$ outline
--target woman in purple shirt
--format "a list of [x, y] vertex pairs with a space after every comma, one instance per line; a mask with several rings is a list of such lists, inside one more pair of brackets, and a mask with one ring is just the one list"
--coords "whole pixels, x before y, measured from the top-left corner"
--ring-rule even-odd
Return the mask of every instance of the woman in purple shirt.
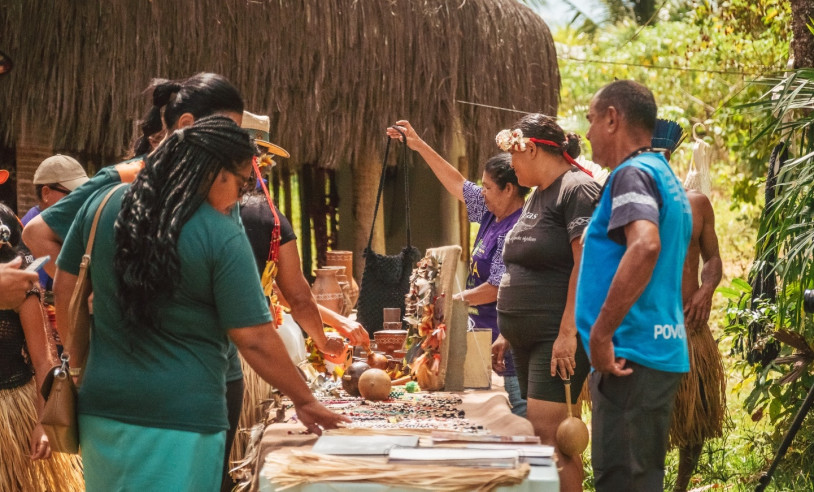
[[[465, 179], [455, 168], [419, 137], [408, 121], [400, 120], [395, 124], [406, 136], [408, 146], [419, 153], [448, 192], [466, 205], [469, 221], [480, 225], [471, 256], [470, 267], [465, 289], [453, 297], [469, 303], [469, 318], [476, 328], [491, 328], [493, 343], [499, 336], [496, 307], [498, 287], [505, 269], [502, 257], [504, 238], [520, 217], [525, 197], [529, 189], [518, 184], [516, 175], [511, 167], [511, 155], [507, 153], [496, 154], [485, 163], [481, 187]], [[493, 353], [493, 369], [504, 378], [505, 387], [512, 405], [512, 413], [526, 417], [526, 402], [520, 395], [520, 390], [510, 351], [506, 351], [498, 361]], [[389, 127], [387, 133], [392, 138], [400, 138], [401, 134]]]

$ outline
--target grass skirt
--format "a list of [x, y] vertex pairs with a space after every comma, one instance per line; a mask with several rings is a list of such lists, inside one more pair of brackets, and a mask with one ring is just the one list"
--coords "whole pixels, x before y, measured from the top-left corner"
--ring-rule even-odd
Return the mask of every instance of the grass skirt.
[[721, 358], [717, 343], [714, 339], [705, 321], [687, 326], [690, 361], [690, 372], [683, 377], [676, 396], [670, 431], [670, 443], [672, 447], [690, 447], [702, 444], [707, 439], [721, 436], [726, 407], [726, 400], [725, 390], [726, 380]]
[[251, 430], [254, 425], [266, 420], [269, 402], [272, 398], [273, 388], [258, 375], [240, 355], [240, 360], [243, 373], [244, 385], [243, 404], [238, 426], [230, 453], [230, 463], [237, 464], [243, 461], [247, 447], [251, 440]]
[[47, 491], [52, 492], [85, 490], [81, 461], [77, 455], [53, 453], [51, 459], [31, 461], [29, 439], [37, 420], [36, 407], [36, 384], [33, 378], [30, 382], [18, 388], [0, 390], [0, 490], [6, 492], [20, 491], [25, 492]]

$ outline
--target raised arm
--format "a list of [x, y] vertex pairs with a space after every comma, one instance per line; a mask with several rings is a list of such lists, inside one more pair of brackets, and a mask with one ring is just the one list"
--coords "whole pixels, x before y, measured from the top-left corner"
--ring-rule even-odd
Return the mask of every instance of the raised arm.
[[[418, 152], [422, 157], [447, 191], [460, 201], [464, 201], [463, 192], [463, 184], [465, 179], [461, 173], [418, 136], [416, 132], [407, 120], [398, 120], [395, 125], [406, 135], [408, 147]], [[388, 136], [393, 139], [402, 139], [401, 134], [392, 128], [388, 128], [387, 131]]]

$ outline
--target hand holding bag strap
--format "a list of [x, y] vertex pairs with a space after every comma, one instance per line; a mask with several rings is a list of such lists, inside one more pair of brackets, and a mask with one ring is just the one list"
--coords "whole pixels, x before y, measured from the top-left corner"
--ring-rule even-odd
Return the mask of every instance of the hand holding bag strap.
[[[403, 145], [398, 158], [397, 166], [400, 165], [403, 169], [404, 176], [406, 212], [406, 236], [407, 242], [406, 246], [409, 248], [411, 244], [410, 209], [409, 180], [407, 164], [407, 146], [406, 142], [407, 138], [405, 134], [394, 125], [392, 128], [400, 133], [402, 137]], [[392, 139], [388, 137], [386, 144], [376, 202], [367, 247], [367, 251], [371, 250], [374, 229], [383, 191], [386, 175], [387, 160], [389, 155], [390, 146]]]
[[104, 197], [95, 213], [85, 252], [82, 258], [76, 284], [69, 305], [69, 324], [67, 328], [66, 347], [70, 347], [71, 360], [74, 362], [73, 369], [79, 377], [78, 382], [81, 382], [81, 372], [86, 361], [89, 343], [90, 327], [87, 301], [91, 291], [91, 285], [88, 278], [88, 269], [90, 265], [92, 252], [97, 228], [101, 213], [113, 193], [126, 184], [122, 183], [111, 189]]

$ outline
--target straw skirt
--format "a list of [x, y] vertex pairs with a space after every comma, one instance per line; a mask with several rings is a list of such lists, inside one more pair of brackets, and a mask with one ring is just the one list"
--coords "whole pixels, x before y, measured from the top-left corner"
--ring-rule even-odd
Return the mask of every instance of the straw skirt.
[[725, 375], [718, 346], [705, 322], [701, 322], [687, 328], [690, 359], [690, 371], [682, 379], [676, 397], [670, 432], [670, 444], [674, 447], [691, 447], [701, 444], [707, 439], [721, 436], [726, 407], [725, 392]]
[[29, 440], [33, 429], [37, 422], [36, 403], [36, 383], [33, 379], [21, 387], [0, 390], [0, 490], [7, 492], [21, 491], [26, 492], [48, 491], [53, 492], [84, 490], [81, 461], [79, 456], [53, 452], [51, 459], [31, 461]]

